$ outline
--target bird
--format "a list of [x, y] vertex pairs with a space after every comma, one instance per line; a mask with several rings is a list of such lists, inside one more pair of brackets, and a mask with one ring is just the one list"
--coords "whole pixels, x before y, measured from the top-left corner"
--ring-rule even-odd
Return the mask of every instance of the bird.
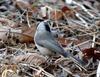
[[34, 37], [34, 41], [36, 46], [42, 55], [47, 56], [55, 55], [55, 53], [59, 54], [65, 57], [68, 57], [80, 64], [83, 65], [85, 64], [84, 61], [83, 61], [80, 59], [73, 56], [69, 53], [63, 49], [63, 48], [57, 41], [53, 35], [50, 28], [50, 23], [49, 25], [48, 21], [45, 20], [45, 21], [40, 22], [37, 27]]

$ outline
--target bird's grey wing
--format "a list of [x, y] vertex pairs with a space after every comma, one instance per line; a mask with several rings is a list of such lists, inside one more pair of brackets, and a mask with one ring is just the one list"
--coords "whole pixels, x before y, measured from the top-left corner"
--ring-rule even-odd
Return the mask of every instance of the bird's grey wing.
[[74, 60], [83, 65], [85, 64], [85, 62], [73, 56], [67, 52], [65, 52], [63, 48], [59, 45], [59, 43], [54, 40], [55, 41], [49, 40], [50, 41], [44, 40], [40, 40], [42, 41], [38, 41], [38, 44], [42, 46], [47, 48], [52, 51], [60, 54], [64, 56], [64, 57], [68, 57], [68, 56], [73, 60]]
[[47, 48], [53, 52], [55, 52], [67, 57], [68, 53], [67, 55], [67, 51], [66, 54], [64, 50], [59, 44], [59, 43], [54, 40], [50, 39], [49, 41], [47, 40], [41, 40], [37, 42], [38, 44], [39, 45], [44, 47]]
[[[65, 51], [64, 50], [60, 45], [54, 38], [50, 33], [45, 34], [50, 36], [42, 36], [38, 38], [42, 38], [40, 40], [36, 40], [36, 42], [37, 44], [50, 50], [50, 51], [58, 53], [64, 56], [65, 57], [70, 57], [74, 62], [74, 60], [80, 64], [83, 65], [85, 64], [84, 61], [81, 60], [73, 56], [69, 53]], [[45, 37], [45, 38], [44, 39], [44, 37]]]

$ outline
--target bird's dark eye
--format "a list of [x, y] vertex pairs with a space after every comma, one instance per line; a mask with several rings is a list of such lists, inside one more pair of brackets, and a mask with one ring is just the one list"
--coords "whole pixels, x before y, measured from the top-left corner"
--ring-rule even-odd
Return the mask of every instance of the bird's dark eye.
[[48, 23], [45, 22], [44, 26], [45, 24], [45, 29], [50, 32], [51, 32], [50, 28]]

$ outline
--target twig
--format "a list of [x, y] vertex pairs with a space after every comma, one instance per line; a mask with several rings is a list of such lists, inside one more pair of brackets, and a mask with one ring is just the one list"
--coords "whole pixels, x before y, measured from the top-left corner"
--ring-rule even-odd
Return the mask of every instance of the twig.
[[[21, 63], [20, 65], [25, 66], [27, 66], [32, 69], [36, 71], [36, 72], [40, 71], [44, 73], [44, 75], [46, 75], [48, 77], [56, 77], [51, 74], [45, 71], [42, 67], [34, 65], [24, 64]], [[36, 68], [37, 68], [37, 69], [36, 70]]]
[[100, 77], [100, 60], [98, 66], [97, 70], [96, 77]]
[[16, 21], [19, 17], [21, 21], [19, 22], [22, 23], [23, 19], [22, 18], [26, 11], [25, 9], [24, 11], [17, 19], [16, 17]]
[[88, 24], [83, 18], [81, 18], [79, 13], [74, 14], [82, 21], [84, 25], [82, 26], [84, 26], [88, 29], [89, 29]]
[[68, 69], [70, 68], [65, 68], [60, 65], [58, 65], [58, 66], [68, 73], [72, 76], [75, 77], [73, 73], [69, 70]]
[[28, 10], [26, 15], [28, 26], [29, 27], [31, 27], [29, 20], [28, 14]]
[[89, 12], [83, 5], [78, 3], [74, 1], [71, 3], [78, 5], [76, 6], [80, 6], [87, 14], [91, 16], [91, 18], [95, 18], [94, 15]]
[[44, 72], [45, 75], [49, 77], [56, 77], [51, 74], [47, 72], [42, 68], [38, 66], [39, 69]]
[[93, 35], [93, 39], [92, 48], [94, 48], [95, 44], [96, 37], [95, 32]]

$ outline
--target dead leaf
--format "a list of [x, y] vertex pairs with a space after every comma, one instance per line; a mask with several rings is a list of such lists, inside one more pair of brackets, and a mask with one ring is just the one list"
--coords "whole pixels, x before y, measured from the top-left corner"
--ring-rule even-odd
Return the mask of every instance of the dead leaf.
[[19, 35], [19, 41], [22, 43], [27, 43], [34, 42], [34, 36], [36, 29], [36, 27], [33, 23], [31, 28], [27, 27], [29, 26], [23, 27], [22, 28], [22, 35]]
[[[25, 0], [18, 0], [14, 1], [14, 2], [18, 9], [19, 8], [22, 10], [27, 10], [25, 9], [31, 10], [31, 6], [29, 2]], [[23, 5], [23, 6], [22, 7], [22, 5]]]
[[63, 14], [62, 11], [56, 10], [57, 11], [54, 10], [50, 12], [52, 13], [50, 15], [52, 20], [59, 20], [63, 18]]
[[75, 13], [74, 10], [71, 9], [66, 6], [64, 6], [61, 8], [62, 12], [67, 16], [65, 17], [69, 17], [74, 18], [75, 17]]
[[11, 20], [4, 18], [0, 18], [0, 23], [5, 24], [7, 25], [5, 26], [14, 27], [16, 25], [15, 22], [14, 22]]
[[100, 51], [99, 51], [95, 48], [89, 48], [85, 49], [82, 51], [84, 55], [83, 58], [87, 60], [91, 58], [95, 59], [93, 60], [99, 59], [100, 61]]
[[8, 29], [4, 29], [0, 28], [0, 40], [6, 41], [7, 39], [7, 34], [6, 36]]
[[58, 40], [58, 42], [64, 47], [66, 47], [68, 44], [68, 40], [66, 38], [60, 37], [56, 39]]
[[46, 58], [41, 55], [40, 55], [36, 53], [29, 53], [25, 55], [21, 55], [17, 56], [13, 59], [15, 63], [25, 62], [26, 63], [32, 64], [39, 65], [45, 62], [46, 62]]

